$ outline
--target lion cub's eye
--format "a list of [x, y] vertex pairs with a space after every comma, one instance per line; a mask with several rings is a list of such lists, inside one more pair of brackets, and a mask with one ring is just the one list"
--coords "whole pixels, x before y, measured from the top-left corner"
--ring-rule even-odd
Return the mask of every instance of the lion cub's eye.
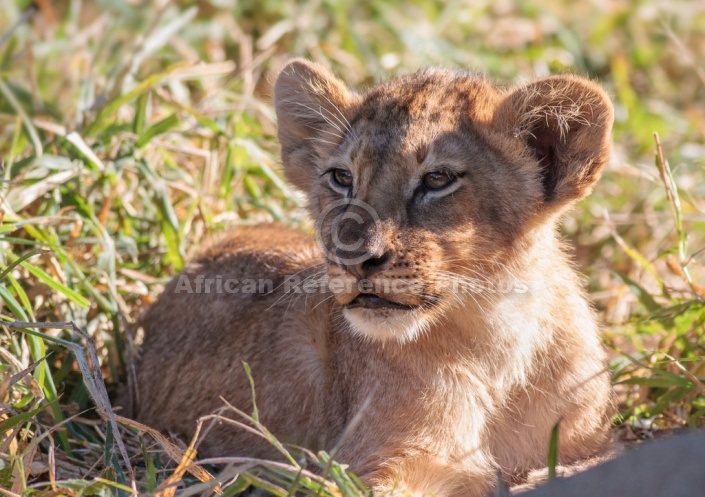
[[338, 185], [345, 188], [349, 188], [353, 183], [353, 178], [352, 174], [348, 171], [343, 169], [334, 169], [331, 171], [334, 182]]
[[431, 190], [439, 190], [444, 188], [448, 186], [458, 178], [453, 174], [446, 171], [436, 171], [426, 174], [423, 178], [423, 183], [425, 187]]

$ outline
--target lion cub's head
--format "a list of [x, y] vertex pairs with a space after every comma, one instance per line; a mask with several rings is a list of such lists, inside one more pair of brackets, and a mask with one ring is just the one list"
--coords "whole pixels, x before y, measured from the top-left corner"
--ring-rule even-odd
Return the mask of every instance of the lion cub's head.
[[321, 243], [328, 260], [329, 285], [354, 331], [376, 339], [410, 340], [454, 306], [478, 298], [517, 252], [530, 245], [530, 233], [552, 223], [567, 206], [588, 194], [607, 159], [613, 114], [609, 99], [597, 85], [572, 75], [541, 79], [511, 91], [502, 91], [478, 75], [441, 69], [425, 70], [376, 86], [364, 95], [353, 92], [321, 66], [298, 58], [284, 67], [276, 83], [275, 96], [283, 161], [287, 178], [307, 193]]

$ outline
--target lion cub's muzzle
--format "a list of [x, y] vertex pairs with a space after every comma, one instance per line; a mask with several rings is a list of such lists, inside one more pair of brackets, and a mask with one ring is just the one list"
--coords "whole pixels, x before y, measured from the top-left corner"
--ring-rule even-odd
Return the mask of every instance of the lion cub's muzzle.
[[328, 254], [332, 255], [329, 276], [332, 282], [331, 289], [336, 295], [336, 300], [348, 309], [374, 311], [412, 311], [424, 303], [420, 296], [424, 291], [413, 266], [408, 260], [409, 253], [402, 245], [393, 243], [398, 237], [398, 231], [388, 222], [381, 221], [356, 205], [350, 205], [344, 213], [339, 213], [338, 218], [324, 229]]
[[419, 305], [415, 303], [408, 303], [409, 297], [416, 293], [415, 286], [416, 282], [395, 273], [395, 253], [391, 250], [387, 250], [380, 254], [368, 252], [357, 256], [357, 262], [350, 264], [341, 264], [345, 271], [357, 281], [356, 290], [360, 293], [347, 304], [347, 308], [360, 308], [373, 310], [381, 309], [412, 310]]

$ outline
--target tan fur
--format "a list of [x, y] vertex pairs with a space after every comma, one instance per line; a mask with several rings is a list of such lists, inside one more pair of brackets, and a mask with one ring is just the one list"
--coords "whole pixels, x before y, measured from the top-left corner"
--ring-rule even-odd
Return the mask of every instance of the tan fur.
[[[219, 396], [248, 413], [252, 408], [251, 391], [241, 363], [245, 360], [252, 369], [261, 421], [282, 441], [315, 449], [339, 449], [336, 455], [378, 492], [399, 488], [418, 494], [477, 496], [492, 492], [498, 471], [512, 484], [521, 484], [531, 472], [545, 467], [551, 429], [560, 420], [560, 464], [568, 465], [602, 455], [608, 447], [612, 394], [595, 318], [556, 234], [556, 220], [572, 203], [588, 194], [607, 158], [612, 121], [612, 105], [599, 86], [573, 75], [547, 78], [505, 92], [478, 75], [432, 68], [377, 86], [364, 95], [354, 93], [319, 66], [298, 58], [284, 68], [274, 87], [285, 176], [308, 195], [311, 214], [318, 221], [320, 243], [279, 225], [236, 230], [190, 265], [184, 274], [191, 278], [270, 278], [275, 287], [266, 294], [178, 293], [175, 279], [144, 318], [146, 334], [139, 371], [136, 418], [161, 430], [189, 435], [197, 418], [222, 406]], [[410, 310], [355, 308], [358, 289], [296, 294], [283, 292], [285, 277], [295, 274], [324, 284], [370, 281], [376, 294], [408, 306]], [[212, 431], [201, 445], [201, 454], [272, 456], [268, 443], [225, 424]], [[331, 182], [330, 168], [347, 168], [355, 179], [349, 197], [372, 208], [372, 214], [357, 206], [334, 207], [346, 197]], [[425, 174], [445, 166], [460, 177], [445, 192], [430, 192], [419, 186]], [[345, 221], [336, 227], [327, 219], [346, 210], [359, 215], [360, 222]], [[417, 283], [406, 291], [386, 294], [382, 281]], [[358, 240], [362, 246], [342, 250], [330, 241], [336, 228], [343, 242]], [[360, 423], [340, 439], [355, 416]]]

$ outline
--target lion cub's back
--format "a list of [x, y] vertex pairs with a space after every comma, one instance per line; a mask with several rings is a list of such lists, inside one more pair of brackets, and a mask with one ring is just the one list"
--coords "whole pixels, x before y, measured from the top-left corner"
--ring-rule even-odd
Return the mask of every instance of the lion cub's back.
[[[318, 376], [300, 368], [315, 369], [320, 362], [309, 328], [300, 326], [300, 322], [307, 315], [302, 295], [285, 292], [285, 278], [294, 275], [301, 279], [311, 276], [321, 262], [313, 240], [301, 233], [280, 225], [238, 229], [204, 252], [166, 287], [165, 291], [142, 319], [146, 337], [140, 353], [134, 414], [137, 419], [157, 429], [190, 436], [196, 419], [222, 406], [221, 396], [245, 412], [251, 412], [251, 393], [242, 362], [247, 362], [251, 367], [259, 399], [281, 398], [294, 393], [286, 388], [288, 377], [311, 378]], [[219, 447], [233, 446], [243, 432], [225, 429], [203, 446], [207, 453], [220, 453]], [[257, 405], [273, 426], [281, 424], [276, 412], [269, 413], [266, 406]], [[291, 402], [295, 409], [300, 400], [292, 397]], [[259, 377], [267, 378], [267, 385], [257, 381]], [[315, 390], [318, 385], [308, 385]]]

